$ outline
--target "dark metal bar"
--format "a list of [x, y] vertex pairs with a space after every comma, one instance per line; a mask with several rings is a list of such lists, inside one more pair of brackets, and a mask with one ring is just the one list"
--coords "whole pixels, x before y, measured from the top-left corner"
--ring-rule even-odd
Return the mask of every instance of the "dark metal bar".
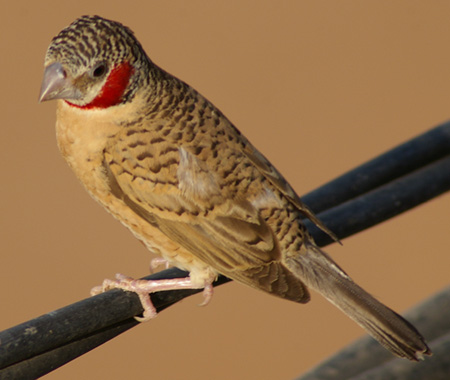
[[302, 198], [305, 203], [318, 214], [359, 196], [416, 170], [449, 155], [450, 149], [450, 121], [428, 131], [423, 134], [408, 141], [340, 176], [308, 194]]
[[434, 355], [419, 363], [415, 363], [394, 357], [369, 336], [364, 336], [326, 360], [303, 376], [301, 376], [296, 380], [387, 380], [391, 379], [400, 380], [449, 380], [450, 374], [450, 287], [448, 287], [406, 313], [405, 317], [425, 335]]
[[[357, 233], [393, 217], [444, 193], [450, 189], [450, 154], [421, 168], [359, 196], [318, 214], [325, 225], [341, 239]], [[304, 220], [305, 224], [319, 246], [332, 243], [332, 239], [308, 220]]]

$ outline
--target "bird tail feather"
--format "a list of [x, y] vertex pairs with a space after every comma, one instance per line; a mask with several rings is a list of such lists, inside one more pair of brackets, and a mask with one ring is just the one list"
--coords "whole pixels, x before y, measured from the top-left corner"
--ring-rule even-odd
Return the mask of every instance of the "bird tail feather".
[[323, 251], [313, 244], [308, 244], [306, 252], [285, 258], [285, 265], [308, 287], [318, 292], [362, 327], [382, 345], [396, 355], [415, 361], [423, 359], [423, 355], [431, 355], [431, 352], [424, 339], [414, 326], [392, 310], [381, 303], [359, 286]]

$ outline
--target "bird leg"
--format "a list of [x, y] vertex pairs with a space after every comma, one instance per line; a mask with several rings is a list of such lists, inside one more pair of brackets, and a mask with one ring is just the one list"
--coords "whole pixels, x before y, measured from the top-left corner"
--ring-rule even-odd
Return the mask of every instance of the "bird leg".
[[116, 274], [116, 280], [105, 279], [102, 285], [94, 287], [91, 291], [91, 295], [96, 295], [112, 289], [119, 289], [136, 293], [138, 295], [144, 310], [143, 317], [134, 317], [137, 321], [142, 322], [148, 321], [157, 315], [157, 311], [150, 298], [149, 294], [161, 291], [188, 289], [199, 289], [204, 288], [203, 293], [204, 299], [200, 306], [207, 305], [211, 300], [213, 293], [213, 288], [212, 283], [199, 284], [192, 281], [190, 277], [182, 278], [155, 280], [144, 280], [136, 279], [120, 274]]

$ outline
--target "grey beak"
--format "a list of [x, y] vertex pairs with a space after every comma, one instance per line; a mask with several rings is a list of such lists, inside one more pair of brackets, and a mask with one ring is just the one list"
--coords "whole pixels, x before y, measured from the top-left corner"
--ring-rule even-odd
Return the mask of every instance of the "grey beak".
[[80, 91], [75, 88], [67, 76], [66, 72], [62, 65], [58, 62], [57, 62], [45, 67], [44, 76], [41, 87], [39, 102], [56, 99], [80, 99], [82, 95]]

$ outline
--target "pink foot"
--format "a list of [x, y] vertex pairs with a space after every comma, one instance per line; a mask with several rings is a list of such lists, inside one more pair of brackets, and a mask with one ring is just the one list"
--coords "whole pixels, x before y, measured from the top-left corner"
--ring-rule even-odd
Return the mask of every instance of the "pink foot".
[[203, 302], [198, 306], [206, 306], [211, 301], [213, 294], [213, 289], [214, 289], [211, 283], [207, 284], [206, 284], [203, 291], [203, 298], [204, 296]]
[[91, 295], [96, 295], [109, 290], [118, 288], [127, 291], [135, 292], [138, 296], [144, 309], [143, 317], [133, 317], [140, 322], [144, 322], [154, 318], [157, 314], [156, 309], [151, 301], [149, 294], [161, 291], [184, 289], [199, 289], [204, 288], [203, 294], [204, 296], [204, 300], [201, 304], [201, 306], [208, 304], [212, 297], [213, 293], [213, 287], [211, 283], [209, 283], [202, 285], [194, 284], [190, 277], [183, 278], [156, 280], [137, 280], [122, 274], [116, 274], [116, 280], [105, 279], [101, 286], [94, 287], [91, 291]]

